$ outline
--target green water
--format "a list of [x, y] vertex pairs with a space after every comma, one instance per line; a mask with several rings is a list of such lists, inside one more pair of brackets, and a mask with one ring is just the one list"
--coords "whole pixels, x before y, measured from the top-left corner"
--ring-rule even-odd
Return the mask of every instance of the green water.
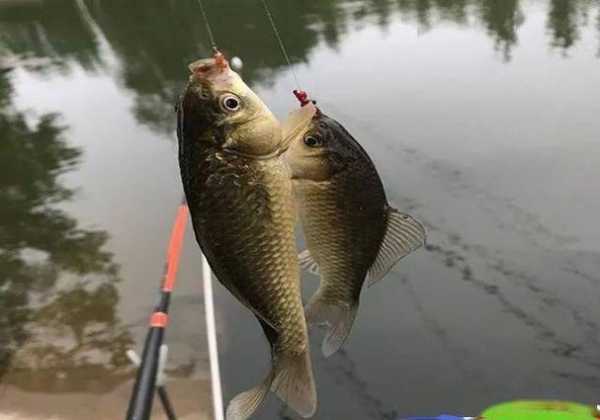
[[[596, 219], [600, 213], [600, 5], [594, 0], [360, 0], [352, 1], [269, 1], [301, 86], [360, 140], [378, 166], [391, 202], [425, 222], [430, 233], [428, 247], [402, 261], [385, 281], [364, 293], [357, 322], [343, 353], [323, 361], [315, 333], [313, 355], [319, 395], [318, 419], [390, 419], [396, 416], [448, 412], [475, 414], [489, 404], [513, 398], [554, 398], [596, 403], [600, 391], [600, 227]], [[101, 404], [106, 395], [119, 394], [110, 409], [124, 413], [132, 372], [123, 351], [140, 347], [162, 272], [169, 230], [181, 192], [176, 155], [173, 105], [185, 82], [188, 62], [207, 54], [210, 46], [196, 1], [36, 1], [0, 0], [0, 305], [0, 408], [42, 416], [54, 413], [45, 402], [78, 393], [55, 412], [66, 418], [81, 418], [82, 404]], [[281, 55], [259, 1], [204, 1], [217, 43], [228, 54], [243, 58], [243, 76], [281, 117], [294, 108], [294, 78]], [[199, 393], [208, 376], [198, 248], [188, 231], [168, 336], [173, 399], [182, 413], [192, 415], [211, 403]], [[268, 350], [255, 319], [217, 284], [217, 316], [225, 400], [260, 380], [268, 367]], [[272, 397], [256, 418], [294, 418]], [[314, 289], [315, 279], [305, 277], [307, 291]]]

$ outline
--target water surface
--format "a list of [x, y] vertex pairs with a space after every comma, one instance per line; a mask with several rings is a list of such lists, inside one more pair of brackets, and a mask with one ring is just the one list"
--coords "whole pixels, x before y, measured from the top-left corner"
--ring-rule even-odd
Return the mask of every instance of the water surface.
[[[492, 403], [514, 398], [556, 398], [595, 403], [600, 392], [599, 328], [600, 242], [598, 180], [600, 176], [600, 13], [598, 3], [590, 0], [507, 1], [481, 0], [359, 0], [355, 1], [270, 2], [298, 79], [327, 113], [341, 121], [367, 149], [379, 169], [391, 201], [429, 226], [429, 246], [399, 263], [385, 281], [364, 292], [356, 325], [344, 351], [325, 361], [318, 351], [319, 333], [313, 335], [313, 355], [319, 394], [318, 419], [386, 419], [401, 415], [453, 412], [473, 415]], [[123, 354], [128, 347], [140, 348], [162, 270], [167, 238], [181, 190], [176, 159], [173, 105], [187, 77], [186, 63], [209, 52], [209, 44], [197, 2], [55, 1], [4, 1], [0, 7], [0, 298], [6, 316], [0, 320], [0, 409], [40, 417], [80, 418], [90, 407], [103, 407], [94, 418], [118, 418], [125, 410], [133, 372]], [[243, 76], [281, 117], [296, 106], [289, 92], [296, 86], [258, 1], [214, 1], [204, 1], [220, 48], [244, 60]], [[178, 412], [194, 418], [209, 411], [208, 378], [198, 247], [188, 231], [169, 332], [171, 388]], [[218, 285], [216, 289], [225, 400], [260, 380], [268, 369], [268, 350], [255, 319]], [[256, 418], [294, 418], [272, 397]], [[316, 285], [316, 279], [305, 277], [307, 295]]]

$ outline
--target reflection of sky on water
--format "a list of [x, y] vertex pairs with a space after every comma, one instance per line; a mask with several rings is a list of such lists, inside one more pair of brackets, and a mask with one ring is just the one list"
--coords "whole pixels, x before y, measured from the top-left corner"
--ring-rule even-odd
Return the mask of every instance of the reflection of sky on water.
[[[119, 83], [135, 93], [134, 115], [143, 123], [167, 133], [173, 128], [166, 103], [171, 103], [179, 92], [185, 77], [181, 70], [183, 65], [208, 51], [204, 25], [200, 20], [198, 5], [193, 1], [183, 1], [176, 4], [152, 2], [137, 6], [116, 1], [86, 2], [82, 0], [62, 0], [51, 4], [46, 2], [4, 6], [0, 36], [5, 50], [20, 57], [47, 58], [51, 62], [31, 67], [45, 74], [54, 70], [66, 72], [73, 62], [92, 72], [106, 70], [106, 61], [115, 58], [101, 50], [108, 47], [122, 64], [117, 68]], [[483, 40], [490, 39], [503, 58], [509, 61], [513, 49], [519, 46], [519, 30], [528, 17], [522, 9], [538, 10], [546, 26], [537, 29], [548, 45], [566, 53], [579, 44], [582, 28], [593, 26], [597, 9], [591, 1], [552, 0], [548, 2], [536, 2], [481, 0], [440, 1], [436, 0], [376, 0], [372, 1], [324, 1], [307, 3], [276, 2], [272, 5], [274, 17], [282, 23], [280, 30], [294, 63], [308, 63], [312, 50], [322, 42], [338, 51], [347, 36], [363, 28], [378, 26], [385, 35], [398, 19], [407, 22], [422, 34], [453, 26], [482, 29], [487, 35]], [[252, 1], [228, 2], [207, 1], [208, 16], [218, 24], [213, 24], [216, 40], [225, 50], [245, 57], [245, 80], [269, 84], [286, 65], [268, 28], [263, 10]]]
[[[392, 201], [426, 221], [431, 232], [429, 248], [403, 261], [383, 284], [366, 292], [357, 323], [345, 353], [325, 362], [314, 352], [322, 418], [390, 418], [396, 413], [473, 412], [487, 404], [515, 397], [553, 397], [592, 401], [598, 393], [598, 279], [600, 234], [594, 222], [600, 206], [591, 181], [598, 178], [598, 58], [599, 8], [591, 1], [400, 0], [302, 3], [270, 2], [303, 87], [313, 94], [326, 112], [336, 117], [364, 144], [380, 169]], [[164, 3], [148, 2], [136, 8], [117, 1], [57, 1], [0, 6], [0, 32], [2, 131], [18, 133], [0, 156], [26, 174], [33, 165], [60, 189], [38, 193], [49, 202], [47, 244], [0, 240], [1, 263], [9, 268], [8, 280], [21, 286], [0, 297], [15, 307], [13, 324], [30, 326], [5, 330], [12, 349], [23, 347], [13, 358], [13, 368], [25, 369], [10, 381], [24, 388], [40, 390], [109, 389], [126, 377], [121, 351], [142, 336], [162, 269], [164, 250], [180, 188], [173, 132], [172, 106], [187, 76], [185, 63], [207, 52], [205, 34], [195, 2]], [[260, 8], [253, 2], [206, 2], [210, 19], [228, 23], [213, 25], [219, 45], [244, 59], [244, 75], [280, 116], [295, 106], [289, 91], [294, 85]], [[226, 398], [252, 384], [266, 371], [267, 351], [254, 320], [217, 285]], [[172, 367], [185, 376], [206, 374], [197, 249], [192, 235], [188, 235], [173, 315], [179, 319], [169, 332], [174, 349]], [[34, 137], [63, 148], [63, 171], [46, 168], [35, 150], [20, 147]], [[27, 190], [31, 179], [1, 170], [13, 193], [0, 195], [0, 212], [21, 204], [14, 191]], [[60, 251], [74, 230], [92, 238], [68, 253], [75, 261], [52, 260], [46, 265], [33, 258]], [[21, 211], [0, 219], [15, 239], [26, 236]], [[46, 380], [34, 386], [31, 366], [46, 368]], [[271, 400], [262, 416], [272, 418], [280, 408]], [[44, 135], [35, 137], [39, 120], [50, 126]], [[49, 229], [64, 220], [66, 229]], [[74, 197], [53, 196], [74, 190]], [[307, 278], [307, 289], [316, 284]]]

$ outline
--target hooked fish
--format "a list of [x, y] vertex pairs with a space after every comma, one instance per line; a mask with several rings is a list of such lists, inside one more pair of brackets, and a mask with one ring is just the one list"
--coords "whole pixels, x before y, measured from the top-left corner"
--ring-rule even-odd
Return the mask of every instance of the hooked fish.
[[299, 255], [300, 263], [303, 268], [321, 276], [320, 286], [306, 306], [306, 316], [309, 324], [327, 325], [327, 330], [322, 346], [323, 355], [329, 356], [337, 351], [343, 344], [350, 332], [357, 312], [361, 290], [366, 279], [371, 285], [382, 278], [398, 260], [424, 245], [426, 234], [423, 225], [412, 217], [395, 209], [388, 204], [382, 182], [372, 161], [364, 149], [339, 122], [318, 111], [310, 124], [292, 143], [285, 155], [291, 168], [307, 249]]
[[271, 346], [272, 369], [261, 384], [238, 395], [229, 403], [226, 414], [228, 420], [246, 419], [258, 408], [270, 390], [274, 391], [280, 398], [303, 417], [310, 417], [315, 413], [317, 400], [311, 364], [306, 323], [301, 297], [298, 260], [294, 234], [295, 214], [289, 167], [281, 155], [284, 145], [284, 133], [294, 133], [310, 123], [313, 112], [308, 110], [297, 113], [284, 128], [259, 97], [248, 87], [219, 52], [214, 57], [197, 61], [190, 65], [191, 76], [178, 108], [179, 161], [183, 185], [191, 215], [196, 238], [218, 280], [257, 317]]

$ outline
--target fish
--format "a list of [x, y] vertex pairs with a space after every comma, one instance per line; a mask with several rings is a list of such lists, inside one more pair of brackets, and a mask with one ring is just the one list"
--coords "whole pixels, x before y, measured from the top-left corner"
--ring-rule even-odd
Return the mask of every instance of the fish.
[[319, 287], [306, 306], [306, 317], [309, 325], [326, 325], [326, 332], [320, 349], [327, 358], [340, 349], [349, 335], [357, 313], [363, 282], [373, 284], [385, 276], [396, 262], [425, 244], [426, 234], [424, 226], [413, 217], [394, 208], [388, 203], [382, 181], [371, 158], [354, 137], [337, 121], [318, 110], [309, 126], [292, 140], [285, 156], [290, 165], [299, 215], [307, 247], [299, 256], [301, 266], [306, 270], [320, 276], [321, 280]]
[[264, 103], [230, 67], [223, 55], [217, 52], [213, 57], [196, 61], [189, 65], [191, 75], [177, 108], [177, 127], [180, 172], [196, 238], [216, 277], [237, 299], [256, 316], [271, 347], [271, 370], [260, 384], [235, 396], [227, 406], [226, 420], [239, 420], [249, 418], [261, 404], [271, 390], [302, 417], [310, 417], [316, 412], [317, 398], [311, 362], [307, 329], [300, 289], [300, 271], [295, 240], [295, 212], [290, 168], [282, 156], [285, 147], [284, 133], [291, 135], [300, 131], [312, 120], [312, 111], [302, 111], [287, 119], [297, 125], [282, 125]]

